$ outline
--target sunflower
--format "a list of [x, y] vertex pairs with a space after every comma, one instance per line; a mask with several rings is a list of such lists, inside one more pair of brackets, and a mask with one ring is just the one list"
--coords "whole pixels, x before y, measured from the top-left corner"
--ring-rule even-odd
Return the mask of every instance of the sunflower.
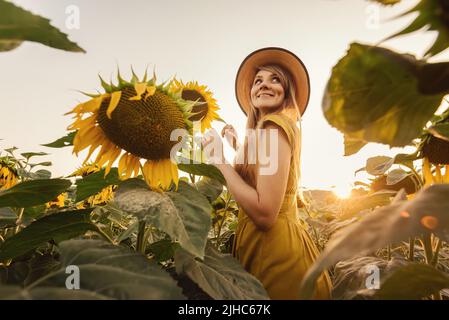
[[52, 208], [61, 208], [65, 206], [65, 201], [67, 197], [67, 193], [63, 193], [59, 195], [52, 201], [46, 203], [46, 207], [47, 209]]
[[[449, 183], [449, 141], [445, 140], [433, 135], [432, 133], [428, 133], [424, 138], [422, 143], [421, 154], [423, 158], [423, 165], [422, 167], [425, 185], [444, 183]], [[435, 124], [449, 123], [448, 111], [446, 111], [441, 120], [437, 121]]]
[[[104, 188], [96, 194], [89, 197], [85, 200], [76, 206], [79, 210], [87, 207], [91, 207], [97, 205], [104, 205], [109, 201], [113, 199], [114, 191], [116, 187], [115, 185], [111, 185]], [[70, 177], [74, 177], [78, 176], [82, 177], [86, 177], [91, 174], [98, 172], [102, 169], [95, 164], [87, 163], [89, 164], [85, 164], [68, 176]]]
[[8, 189], [12, 187], [18, 183], [18, 175], [12, 163], [11, 163], [5, 159], [1, 159], [0, 157], [0, 190], [4, 190]]
[[[173, 130], [184, 129], [191, 132], [192, 124], [190, 119], [193, 106], [197, 103], [182, 99], [181, 94], [170, 91], [171, 83], [157, 85], [155, 75], [147, 82], [146, 72], [143, 80], [139, 80], [135, 73], [129, 82], [123, 80], [118, 71], [118, 85], [109, 84], [99, 77], [105, 92], [97, 95], [89, 95], [92, 99], [76, 106], [69, 114], [74, 114], [75, 120], [67, 129], [77, 131], [73, 144], [73, 152], [77, 155], [81, 151], [89, 147], [88, 153], [84, 163], [88, 161], [96, 149], [101, 147], [93, 163], [99, 167], [105, 166], [105, 176], [109, 173], [113, 163], [118, 160], [118, 171], [120, 179], [124, 180], [138, 175], [140, 168], [147, 184], [152, 188], [159, 191], [168, 189], [173, 182], [177, 188], [178, 178], [178, 169], [176, 163], [170, 160], [170, 151], [179, 141], [171, 141], [170, 137]], [[140, 160], [146, 161], [142, 167]]]
[[200, 121], [201, 125], [201, 131], [202, 133], [207, 129], [211, 127], [211, 122], [215, 120], [221, 120], [219, 116], [216, 111], [220, 109], [219, 108], [216, 101], [213, 97], [212, 92], [204, 85], [200, 85], [195, 81], [190, 81], [185, 84], [181, 81], [174, 79], [170, 88], [171, 92], [180, 93], [183, 100], [196, 101], [197, 105], [194, 106], [192, 110], [192, 116], [188, 119], [193, 122], [196, 121]]

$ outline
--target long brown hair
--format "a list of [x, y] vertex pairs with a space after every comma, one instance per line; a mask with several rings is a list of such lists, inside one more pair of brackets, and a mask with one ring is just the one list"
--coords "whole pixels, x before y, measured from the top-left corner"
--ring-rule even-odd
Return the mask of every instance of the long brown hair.
[[[288, 72], [278, 65], [274, 64], [261, 66], [257, 69], [256, 73], [262, 70], [270, 72], [278, 76], [281, 84], [284, 89], [285, 95], [282, 105], [277, 109], [272, 111], [272, 113], [285, 113], [296, 122], [301, 120], [301, 115], [296, 100], [293, 80]], [[238, 151], [244, 153], [243, 163], [235, 164], [235, 169], [244, 180], [251, 186], [255, 187], [257, 183], [257, 169], [258, 164], [252, 164], [248, 163], [248, 138], [246, 135], [245, 137], [243, 149]], [[261, 117], [260, 112], [251, 102], [248, 114], [246, 129], [257, 129]]]

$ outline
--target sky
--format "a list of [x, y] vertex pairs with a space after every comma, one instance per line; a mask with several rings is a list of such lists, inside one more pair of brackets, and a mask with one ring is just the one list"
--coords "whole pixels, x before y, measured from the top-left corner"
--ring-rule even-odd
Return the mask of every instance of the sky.
[[[367, 179], [362, 175], [354, 176], [354, 171], [365, 165], [367, 158], [378, 155], [393, 155], [401, 150], [378, 144], [370, 144], [353, 156], [343, 157], [343, 135], [327, 123], [321, 108], [323, 92], [333, 67], [345, 54], [351, 42], [374, 44], [401, 29], [413, 20], [415, 14], [395, 19], [391, 19], [415, 5], [417, 0], [405, 0], [393, 7], [382, 7], [370, 1], [360, 0], [181, 0], [162, 1], [142, 0], [119, 1], [113, 0], [15, 0], [11, 1], [32, 12], [43, 16], [86, 50], [86, 54], [66, 52], [29, 42], [12, 51], [0, 54], [0, 150], [14, 146], [19, 147], [19, 152], [40, 151], [52, 153], [44, 159], [53, 162], [52, 171], [55, 177], [68, 175], [82, 164], [84, 152], [77, 159], [70, 148], [53, 149], [40, 146], [65, 135], [72, 118], [62, 115], [87, 98], [77, 91], [94, 92], [101, 89], [97, 74], [101, 74], [106, 79], [114, 77], [118, 65], [122, 74], [130, 78], [130, 65], [141, 76], [146, 67], [155, 68], [159, 80], [169, 79], [174, 75], [185, 81], [194, 80], [207, 85], [214, 94], [221, 109], [219, 113], [222, 118], [233, 125], [243, 138], [246, 119], [238, 106], [234, 93], [235, 75], [242, 60], [254, 50], [268, 46], [284, 47], [298, 55], [308, 68], [311, 79], [311, 96], [308, 108], [302, 120], [302, 170], [301, 185], [305, 188], [332, 189], [340, 193], [350, 190], [353, 181]], [[420, 32], [384, 42], [383, 46], [404, 53], [412, 53], [420, 59], [437, 34]], [[79, 28], [71, 28], [66, 10], [71, 5], [79, 9]], [[449, 60], [449, 50], [429, 60], [435, 62]], [[224, 124], [216, 123], [213, 127], [220, 131]]]

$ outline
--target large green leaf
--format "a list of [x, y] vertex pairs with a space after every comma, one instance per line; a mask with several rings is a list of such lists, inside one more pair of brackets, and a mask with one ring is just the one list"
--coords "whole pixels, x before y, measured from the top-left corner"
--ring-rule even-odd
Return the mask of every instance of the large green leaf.
[[218, 168], [215, 167], [215, 166], [203, 163], [194, 163], [190, 160], [185, 158], [181, 158], [178, 164], [178, 168], [183, 171], [191, 174], [201, 176], [205, 176], [219, 181], [223, 185], [227, 185], [224, 177]]
[[208, 233], [211, 227], [211, 220], [210, 213], [212, 209], [206, 197], [201, 194], [193, 187], [183, 181], [179, 181], [178, 190], [175, 192], [170, 192], [160, 193], [152, 191], [148, 188], [144, 181], [137, 179], [131, 179], [122, 183], [115, 194], [115, 203], [123, 210], [136, 216], [141, 220], [145, 220], [160, 230], [168, 234], [173, 240], [177, 240], [183, 248], [195, 255], [200, 257], [204, 257], [204, 250]]
[[415, 300], [424, 298], [436, 293], [445, 288], [449, 288], [449, 276], [429, 265], [413, 263], [402, 267], [386, 277], [384, 281], [382, 281], [380, 289], [374, 292], [374, 297], [379, 299], [398, 300]]
[[178, 249], [175, 253], [175, 258], [176, 272], [179, 274], [185, 274], [210, 296], [215, 299], [233, 299], [237, 300], [258, 299], [256, 300], [269, 299], [266, 291], [260, 282], [253, 276], [244, 270], [240, 263], [229, 254], [221, 254], [209, 244], [206, 249], [206, 254], [203, 261], [196, 258], [183, 249]]
[[0, 228], [2, 228], [8, 226], [15, 226], [16, 221], [18, 217], [14, 211], [7, 207], [3, 207], [5, 208], [0, 208]]
[[361, 257], [357, 257], [337, 263], [333, 271], [333, 285], [332, 298], [336, 300], [344, 299], [345, 300], [357, 298], [359, 294], [365, 296], [364, 292], [367, 288], [366, 279], [372, 271], [374, 267], [378, 268], [380, 280], [395, 270], [407, 263], [407, 261], [402, 258], [394, 257], [390, 260], [372, 256], [365, 256]]
[[421, 92], [425, 94], [449, 93], [449, 62], [443, 62], [441, 63], [424, 63], [419, 69], [418, 79], [419, 79], [418, 87]]
[[73, 144], [73, 141], [77, 131], [73, 131], [68, 134], [67, 135], [52, 142], [47, 144], [43, 144], [42, 146], [44, 146], [54, 148], [61, 148], [74, 145]]
[[11, 50], [19, 46], [22, 41], [31, 41], [40, 43], [50, 47], [75, 52], [86, 52], [75, 43], [69, 40], [66, 35], [56, 28], [51, 25], [49, 20], [40, 16], [36, 15], [17, 6], [10, 2], [4, 0], [0, 0], [0, 40], [4, 45], [0, 45], [0, 51], [6, 51]]
[[[69, 240], [61, 243], [59, 247], [61, 258], [61, 268], [49, 274], [23, 289], [15, 287], [1, 287], [0, 296], [12, 299], [146, 299], [185, 299], [175, 281], [154, 262], [150, 261], [142, 255], [132, 251], [128, 247], [117, 246], [98, 240]], [[80, 290], [66, 290], [66, 280], [69, 275], [66, 271], [66, 266], [77, 266], [80, 271]]]
[[367, 143], [368, 142], [351, 137], [347, 135], [344, 135], [344, 156], [349, 156], [355, 154], [363, 148]]
[[0, 261], [17, 257], [51, 240], [58, 242], [82, 235], [89, 230], [98, 231], [98, 228], [90, 221], [90, 213], [92, 209], [79, 210], [62, 212], [46, 216], [34, 222], [17, 234], [7, 239], [0, 247]]
[[223, 186], [221, 183], [214, 179], [212, 179], [208, 177], [202, 177], [202, 179], [200, 180], [195, 184], [197, 188], [200, 193], [206, 196], [210, 203], [214, 201], [219, 197], [223, 190]]
[[434, 43], [425, 53], [426, 56], [432, 56], [437, 54], [449, 47], [449, 6], [446, 0], [420, 0], [416, 6], [400, 15], [400, 17], [413, 13], [417, 13], [418, 15], [409, 26], [387, 38], [386, 40], [423, 29], [427, 30], [436, 31], [438, 35]]
[[343, 229], [333, 235], [322, 253], [308, 272], [304, 279], [301, 294], [305, 297], [310, 297], [313, 292], [315, 281], [322, 271], [337, 262], [354, 256], [368, 254], [373, 251], [395, 242], [406, 241], [412, 237], [432, 232], [443, 240], [449, 240], [449, 192], [449, 184], [440, 184], [421, 189], [413, 200], [405, 201], [405, 193], [401, 192], [397, 195], [395, 201], [390, 205], [377, 209], [362, 220]]
[[0, 207], [30, 207], [48, 202], [54, 199], [69, 188], [71, 184], [70, 180], [60, 179], [40, 179], [38, 180], [26, 181], [18, 184], [6, 190], [0, 192]]
[[105, 178], [105, 168], [95, 173], [93, 173], [81, 179], [78, 179], [76, 182], [77, 189], [76, 190], [76, 202], [82, 201], [92, 195], [96, 194], [106, 187], [110, 185], [117, 185], [121, 182], [118, 176], [118, 169], [113, 167]]
[[357, 43], [352, 43], [346, 56], [341, 59], [333, 69], [331, 77], [328, 82], [323, 99], [323, 111], [328, 122], [349, 137], [360, 141], [384, 143], [394, 147], [400, 147], [410, 144], [412, 140], [420, 135], [424, 126], [439, 106], [444, 94], [426, 95], [419, 92], [416, 74], [418, 66], [421, 62], [409, 55], [402, 55], [384, 48], [374, 47]]

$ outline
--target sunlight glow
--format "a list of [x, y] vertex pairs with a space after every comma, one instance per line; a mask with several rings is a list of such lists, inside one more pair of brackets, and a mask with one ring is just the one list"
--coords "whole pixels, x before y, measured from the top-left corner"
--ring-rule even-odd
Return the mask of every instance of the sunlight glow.
[[332, 187], [332, 191], [338, 198], [343, 199], [349, 198], [351, 195], [351, 191], [352, 189], [350, 185], [348, 184], [340, 184], [342, 185], [337, 185]]

